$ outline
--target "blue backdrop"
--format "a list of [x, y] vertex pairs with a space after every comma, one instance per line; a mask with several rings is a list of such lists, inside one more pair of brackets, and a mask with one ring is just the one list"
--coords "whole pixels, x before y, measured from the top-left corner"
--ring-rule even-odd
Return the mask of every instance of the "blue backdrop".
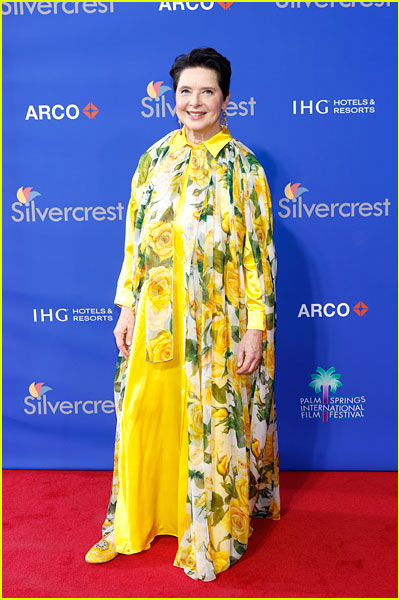
[[117, 352], [112, 333], [120, 309], [112, 305], [122, 259], [125, 214], [130, 192], [130, 181], [141, 152], [176, 126], [173, 91], [158, 92], [157, 81], [172, 87], [168, 73], [175, 56], [198, 46], [212, 46], [230, 59], [233, 70], [228, 124], [232, 134], [253, 149], [267, 173], [273, 202], [275, 240], [278, 259], [277, 299], [276, 396], [281, 463], [282, 469], [387, 470], [396, 469], [396, 185], [396, 39], [397, 7], [395, 2], [280, 2], [188, 3], [2, 2], [4, 42], [4, 393], [4, 464], [8, 468], [112, 469], [115, 420], [113, 412], [113, 375]]

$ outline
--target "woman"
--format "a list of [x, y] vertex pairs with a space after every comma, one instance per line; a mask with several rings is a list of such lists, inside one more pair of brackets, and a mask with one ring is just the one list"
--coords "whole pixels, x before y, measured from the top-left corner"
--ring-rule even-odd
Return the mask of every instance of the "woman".
[[86, 561], [99, 564], [115, 558], [118, 553], [133, 554], [149, 548], [156, 534], [176, 535], [179, 545], [175, 561], [191, 578], [210, 581], [237, 561], [247, 548], [251, 515], [279, 519], [278, 452], [274, 398], [275, 284], [276, 262], [272, 234], [271, 200], [263, 169], [250, 150], [231, 136], [225, 124], [231, 71], [229, 61], [209, 47], [178, 57], [171, 70], [176, 98], [176, 111], [182, 127], [159, 140], [142, 156], [132, 181], [132, 191], [127, 217], [125, 256], [115, 299], [122, 311], [114, 332], [120, 352], [115, 379], [117, 422], [113, 484], [107, 518], [102, 526], [103, 539], [86, 554]]

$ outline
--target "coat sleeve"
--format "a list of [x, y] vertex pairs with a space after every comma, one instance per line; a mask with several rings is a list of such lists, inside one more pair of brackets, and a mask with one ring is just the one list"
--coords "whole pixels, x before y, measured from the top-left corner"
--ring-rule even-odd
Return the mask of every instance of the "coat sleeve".
[[135, 227], [137, 226], [137, 219], [143, 218], [140, 214], [142, 209], [141, 202], [141, 198], [143, 198], [143, 189], [151, 175], [152, 167], [157, 160], [158, 155], [154, 150], [164, 139], [164, 138], [151, 147], [141, 156], [137, 167], [131, 182], [131, 193], [126, 215], [125, 241], [124, 258], [122, 268], [118, 279], [116, 295], [114, 303], [120, 306], [126, 306], [132, 308], [133, 269], [136, 265], [133, 264], [133, 258]]
[[247, 329], [265, 330], [265, 308], [263, 303], [261, 286], [258, 280], [257, 269], [255, 263], [252, 249], [248, 235], [246, 233], [243, 260], [245, 283], [246, 306], [248, 315], [247, 324]]
[[272, 209], [270, 193], [266, 177], [262, 167], [255, 158], [252, 157], [248, 180], [248, 201], [246, 207], [246, 228], [253, 254], [258, 276], [258, 280], [262, 288], [263, 301], [266, 317], [266, 328], [271, 331], [270, 339], [275, 329], [276, 310], [275, 284], [277, 263], [272, 233], [273, 226], [272, 221]]
[[131, 193], [126, 215], [125, 240], [124, 258], [120, 274], [118, 280], [116, 294], [114, 303], [120, 306], [132, 307], [132, 257], [133, 249], [134, 229], [137, 211], [136, 194], [136, 189], [137, 171], [132, 178], [131, 187]]

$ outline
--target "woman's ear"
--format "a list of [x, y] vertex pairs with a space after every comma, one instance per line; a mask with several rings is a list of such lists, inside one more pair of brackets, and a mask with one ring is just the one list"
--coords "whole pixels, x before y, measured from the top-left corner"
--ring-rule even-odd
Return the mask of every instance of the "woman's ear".
[[225, 110], [227, 107], [229, 103], [231, 94], [230, 89], [229, 92], [226, 98], [223, 103], [222, 108]]

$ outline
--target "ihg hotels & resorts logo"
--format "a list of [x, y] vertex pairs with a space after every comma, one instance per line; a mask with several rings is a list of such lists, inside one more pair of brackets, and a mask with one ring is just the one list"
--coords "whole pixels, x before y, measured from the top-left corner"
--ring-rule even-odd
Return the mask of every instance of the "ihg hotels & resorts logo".
[[301, 420], [307, 420], [316, 419], [326, 423], [330, 420], [341, 419], [354, 419], [363, 418], [365, 414], [366, 397], [363, 395], [346, 396], [337, 394], [337, 389], [343, 386], [340, 373], [335, 373], [335, 367], [333, 366], [325, 370], [321, 367], [316, 367], [316, 373], [311, 374], [311, 381], [308, 385], [318, 393], [323, 395], [317, 395], [300, 397], [299, 401]]

